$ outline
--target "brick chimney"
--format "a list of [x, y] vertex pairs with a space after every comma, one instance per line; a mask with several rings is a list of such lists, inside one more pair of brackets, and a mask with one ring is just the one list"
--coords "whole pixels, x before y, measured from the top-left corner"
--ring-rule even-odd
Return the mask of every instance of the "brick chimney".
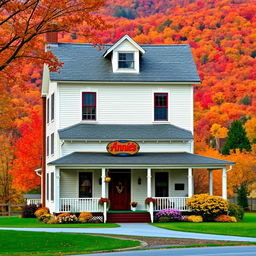
[[47, 32], [46, 35], [46, 41], [47, 43], [56, 44], [58, 43], [58, 32], [56, 31], [52, 31], [54, 32]]

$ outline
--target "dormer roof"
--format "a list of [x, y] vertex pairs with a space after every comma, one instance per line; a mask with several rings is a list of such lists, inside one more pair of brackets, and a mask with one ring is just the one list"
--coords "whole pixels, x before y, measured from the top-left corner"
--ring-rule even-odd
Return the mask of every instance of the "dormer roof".
[[126, 40], [128, 40], [134, 47], [138, 49], [138, 50], [141, 54], [145, 54], [145, 50], [130, 37], [127, 35], [124, 36], [108, 49], [105, 52], [103, 56], [106, 57], [110, 54], [121, 44]]

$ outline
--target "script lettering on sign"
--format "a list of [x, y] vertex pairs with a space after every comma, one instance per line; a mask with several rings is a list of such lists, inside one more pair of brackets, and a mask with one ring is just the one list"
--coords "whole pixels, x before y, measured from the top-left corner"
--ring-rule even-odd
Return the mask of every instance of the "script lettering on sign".
[[119, 140], [121, 141], [116, 141], [110, 142], [107, 146], [107, 151], [113, 155], [127, 156], [136, 154], [137, 153], [138, 153], [140, 147], [139, 147], [138, 143], [137, 143], [133, 141]]

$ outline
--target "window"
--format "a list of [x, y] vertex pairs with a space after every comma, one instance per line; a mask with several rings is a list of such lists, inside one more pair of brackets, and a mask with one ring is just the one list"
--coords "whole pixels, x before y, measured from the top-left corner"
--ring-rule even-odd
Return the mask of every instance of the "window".
[[49, 136], [47, 136], [46, 141], [46, 155], [49, 156]]
[[168, 197], [168, 173], [166, 172], [156, 172], [155, 175], [155, 196], [158, 197]]
[[54, 174], [55, 173], [51, 172], [51, 201], [54, 201]]
[[79, 197], [82, 198], [87, 197], [91, 198], [92, 196], [92, 173], [88, 172], [80, 172], [79, 175]]
[[51, 96], [51, 120], [54, 120], [54, 103], [55, 105], [54, 101], [55, 97], [54, 96], [54, 92]]
[[134, 53], [118, 53], [118, 68], [134, 69]]
[[51, 154], [54, 154], [54, 133], [52, 133], [51, 136]]
[[175, 186], [175, 190], [184, 190], [185, 185], [183, 184], [185, 183], [176, 183]]
[[154, 120], [157, 121], [168, 121], [168, 93], [155, 93], [154, 96]]
[[46, 176], [46, 200], [49, 200], [49, 173], [47, 173]]
[[96, 120], [96, 92], [84, 92], [82, 95], [82, 120]]
[[50, 104], [50, 100], [48, 97], [47, 102], [47, 107], [46, 105], [47, 110], [47, 114], [46, 119], [47, 119], [47, 123], [49, 123], [49, 108]]

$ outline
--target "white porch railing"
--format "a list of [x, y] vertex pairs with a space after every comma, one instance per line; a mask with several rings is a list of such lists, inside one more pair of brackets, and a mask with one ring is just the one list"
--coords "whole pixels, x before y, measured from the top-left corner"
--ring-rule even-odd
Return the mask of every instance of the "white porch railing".
[[156, 203], [154, 206], [154, 211], [158, 211], [164, 209], [173, 208], [171, 209], [176, 209], [182, 211], [187, 211], [189, 210], [187, 206], [186, 205], [186, 199], [187, 201], [188, 197], [155, 197], [156, 199]]
[[81, 212], [85, 211], [92, 212], [103, 212], [103, 208], [100, 204], [99, 206], [99, 199], [101, 198], [60, 198], [60, 212]]
[[36, 205], [41, 203], [41, 199], [27, 199], [27, 204], [30, 205], [35, 204]]

